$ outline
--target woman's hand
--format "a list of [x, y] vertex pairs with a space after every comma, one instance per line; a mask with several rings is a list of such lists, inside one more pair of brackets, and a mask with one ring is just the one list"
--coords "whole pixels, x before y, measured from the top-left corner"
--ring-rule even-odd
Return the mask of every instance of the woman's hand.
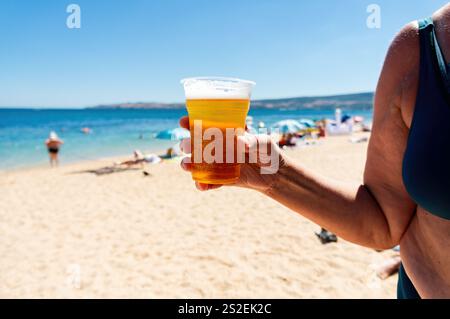
[[[245, 163], [241, 164], [240, 178], [236, 183], [230, 185], [254, 189], [263, 192], [267, 192], [272, 186], [276, 179], [278, 170], [287, 164], [278, 146], [273, 142], [269, 136], [265, 135], [253, 135], [247, 134], [243, 136], [238, 136], [238, 143], [243, 143], [245, 152]], [[199, 190], [203, 191], [215, 189], [224, 185], [205, 184], [196, 182], [196, 186]], [[191, 153], [191, 141], [189, 137], [181, 142], [181, 150], [185, 153]], [[181, 161], [181, 167], [188, 172], [192, 169], [191, 159], [188, 156]], [[189, 130], [189, 118], [186, 116], [180, 119], [180, 126]]]

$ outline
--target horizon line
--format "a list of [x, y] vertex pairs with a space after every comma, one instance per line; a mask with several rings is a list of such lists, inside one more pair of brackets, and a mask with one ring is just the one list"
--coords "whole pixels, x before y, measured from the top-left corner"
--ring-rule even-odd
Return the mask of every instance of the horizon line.
[[[167, 106], [184, 104], [184, 101], [180, 102], [174, 102], [140, 101], [136, 101], [132, 102], [128, 101], [126, 102], [100, 103], [95, 105], [73, 106], [66, 106], [68, 107], [60, 106], [0, 106], [0, 109], [27, 109], [46, 110], [50, 109], [57, 110], [85, 109], [94, 108], [101, 106], [111, 106], [125, 104], [149, 104], [151, 103], [165, 105]], [[357, 92], [345, 93], [340, 93], [328, 95], [310, 95], [296, 96], [286, 97], [272, 98], [250, 99], [254, 102], [265, 101], [288, 100], [290, 99], [307, 98], [317, 98], [336, 97], [348, 95], [370, 94], [374, 94], [376, 91], [361, 91]]]

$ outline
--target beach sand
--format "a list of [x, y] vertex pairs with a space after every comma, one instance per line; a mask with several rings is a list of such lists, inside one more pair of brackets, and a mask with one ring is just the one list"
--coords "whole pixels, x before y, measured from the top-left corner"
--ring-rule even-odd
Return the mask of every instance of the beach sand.
[[[321, 228], [257, 192], [230, 187], [204, 193], [196, 190], [189, 174], [182, 171], [175, 160], [147, 167], [152, 175], [144, 177], [140, 169], [99, 176], [81, 171], [111, 165], [115, 158], [67, 165], [55, 169], [38, 168], [0, 173], [0, 297], [88, 298], [117, 297], [158, 298], [396, 298], [396, 275], [382, 281], [375, 276], [374, 266], [392, 255], [392, 251], [378, 252], [357, 246], [340, 239], [337, 244], [322, 245], [313, 233]], [[326, 138], [320, 145], [286, 151], [289, 156], [328, 176], [350, 181], [361, 181], [366, 153], [367, 143], [351, 144], [347, 137]]]

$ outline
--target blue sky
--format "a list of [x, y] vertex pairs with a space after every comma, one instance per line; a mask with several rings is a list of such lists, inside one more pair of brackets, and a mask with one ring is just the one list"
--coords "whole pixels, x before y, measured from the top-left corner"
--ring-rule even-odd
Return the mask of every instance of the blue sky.
[[[374, 90], [386, 50], [395, 33], [407, 22], [429, 15], [448, 2], [443, 0], [314, 0], [309, 1], [297, 0], [78, 0], [0, 0], [0, 107], [80, 107], [108, 103], [144, 101], [178, 102], [184, 99], [179, 79], [190, 76], [212, 75], [240, 77], [258, 82], [253, 97], [257, 99], [358, 92]], [[66, 25], [66, 8], [71, 2], [81, 6], [81, 29], [68, 29]], [[377, 3], [381, 9], [381, 29], [370, 29], [366, 27], [367, 5]]]

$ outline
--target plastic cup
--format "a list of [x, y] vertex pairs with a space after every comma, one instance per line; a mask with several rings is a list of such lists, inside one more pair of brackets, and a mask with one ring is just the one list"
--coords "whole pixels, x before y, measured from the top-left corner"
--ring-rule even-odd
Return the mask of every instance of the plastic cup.
[[245, 121], [249, 110], [251, 93], [255, 83], [250, 81], [232, 78], [212, 77], [199, 77], [195, 78], [188, 78], [181, 81], [184, 87], [186, 99], [186, 105], [189, 117], [191, 140], [191, 146], [192, 176], [195, 181], [208, 184], [233, 184], [240, 178], [240, 165], [237, 154], [237, 136], [245, 133]]

